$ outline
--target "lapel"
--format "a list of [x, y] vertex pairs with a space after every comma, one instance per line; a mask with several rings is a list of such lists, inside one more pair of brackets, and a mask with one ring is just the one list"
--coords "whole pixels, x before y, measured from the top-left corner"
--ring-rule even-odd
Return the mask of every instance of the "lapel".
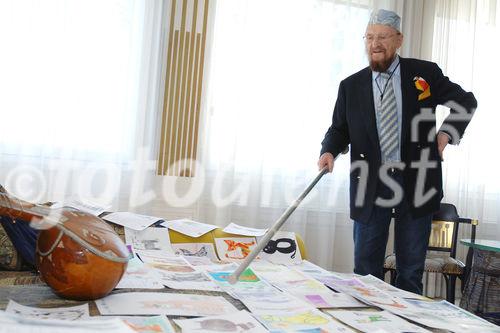
[[372, 72], [368, 66], [363, 74], [360, 82], [360, 86], [361, 96], [359, 96], [359, 101], [360, 105], [361, 115], [365, 123], [366, 128], [368, 135], [377, 148], [376, 151], [380, 152], [379, 140], [378, 135], [376, 123], [375, 110], [373, 93]]
[[400, 57], [401, 88], [402, 94], [402, 126], [401, 140], [402, 147], [404, 147], [404, 143], [409, 141], [412, 114], [416, 107], [418, 93], [415, 88], [413, 80], [414, 75], [407, 59]]

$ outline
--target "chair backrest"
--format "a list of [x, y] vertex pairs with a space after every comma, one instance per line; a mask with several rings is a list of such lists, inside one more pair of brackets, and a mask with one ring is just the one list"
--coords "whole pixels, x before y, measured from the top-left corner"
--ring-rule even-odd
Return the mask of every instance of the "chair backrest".
[[477, 220], [459, 217], [456, 207], [454, 205], [447, 203], [441, 203], [439, 211], [433, 215], [432, 227], [430, 236], [428, 249], [434, 251], [449, 252], [451, 257], [455, 258], [458, 239], [458, 233], [460, 224], [462, 223], [471, 225], [471, 239], [475, 239]]

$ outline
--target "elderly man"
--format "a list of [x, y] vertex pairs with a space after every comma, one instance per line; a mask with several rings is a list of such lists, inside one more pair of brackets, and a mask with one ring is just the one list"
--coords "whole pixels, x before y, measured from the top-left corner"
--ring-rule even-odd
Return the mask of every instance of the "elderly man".
[[[443, 195], [442, 186], [441, 163], [444, 149], [448, 143], [458, 144], [477, 105], [474, 95], [449, 80], [435, 63], [414, 59], [402, 58], [396, 53], [404, 41], [400, 26], [400, 18], [395, 12], [379, 10], [372, 13], [364, 36], [369, 66], [345, 79], [340, 84], [331, 124], [324, 138], [318, 165], [320, 169], [327, 167], [331, 173], [334, 166], [334, 157], [351, 144], [350, 207], [353, 225], [355, 273], [364, 275], [371, 274], [383, 279], [383, 265], [391, 218], [395, 218], [395, 245], [397, 273], [396, 284], [399, 288], [422, 294], [422, 277], [431, 224], [432, 214], [438, 210]], [[437, 132], [436, 128], [435, 109], [438, 104], [450, 106], [450, 114]]]

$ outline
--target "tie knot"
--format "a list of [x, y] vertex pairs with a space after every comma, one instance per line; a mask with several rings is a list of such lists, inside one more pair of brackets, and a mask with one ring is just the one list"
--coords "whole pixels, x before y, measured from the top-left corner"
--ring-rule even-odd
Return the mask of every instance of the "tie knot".
[[390, 74], [385, 72], [381, 73], [381, 75], [384, 80], [388, 80], [390, 76]]

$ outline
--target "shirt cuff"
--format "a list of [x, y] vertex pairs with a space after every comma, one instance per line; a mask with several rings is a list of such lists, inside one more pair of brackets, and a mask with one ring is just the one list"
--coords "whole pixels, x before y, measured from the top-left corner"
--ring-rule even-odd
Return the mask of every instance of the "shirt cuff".
[[451, 135], [444, 131], [441, 130], [437, 133], [441, 133], [445, 134], [448, 138], [448, 143], [451, 143], [452, 142], [452, 138]]

